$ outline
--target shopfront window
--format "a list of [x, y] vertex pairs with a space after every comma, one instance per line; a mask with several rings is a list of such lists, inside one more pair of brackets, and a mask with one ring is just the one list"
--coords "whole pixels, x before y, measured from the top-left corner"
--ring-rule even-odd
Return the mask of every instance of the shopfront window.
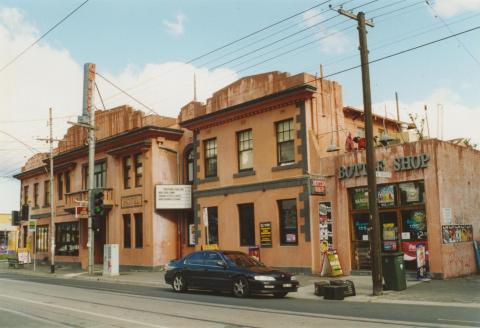
[[280, 225], [280, 241], [281, 245], [298, 245], [298, 231], [297, 218], [296, 203], [296, 199], [289, 199], [287, 200], [279, 200], [278, 202]]
[[[380, 185], [377, 188], [377, 200], [380, 224], [380, 235], [382, 247], [382, 252], [402, 251], [404, 253], [405, 265], [408, 270], [416, 270], [416, 254], [415, 247], [419, 244], [423, 244], [427, 249], [428, 255], [427, 234], [427, 214], [425, 208], [425, 194], [424, 181], [413, 181], [401, 183]], [[357, 187], [349, 190], [350, 201], [351, 205], [352, 243], [353, 252], [352, 267], [359, 269], [370, 269], [370, 258], [368, 226], [369, 228], [368, 187]]]
[[240, 246], [251, 246], [255, 245], [255, 234], [254, 211], [254, 206], [252, 202], [248, 204], [242, 204], [238, 205], [239, 216], [240, 224]]
[[42, 226], [37, 226], [36, 235], [36, 251], [39, 252], [48, 252], [48, 225], [40, 225]]
[[78, 222], [70, 222], [66, 223], [56, 223], [56, 249], [56, 255], [65, 256], [79, 256], [79, 231]]
[[368, 241], [369, 239], [368, 231], [369, 225], [369, 215], [367, 214], [361, 213], [363, 214], [354, 214], [353, 217], [353, 225], [354, 235], [353, 233], [354, 240], [359, 241]]

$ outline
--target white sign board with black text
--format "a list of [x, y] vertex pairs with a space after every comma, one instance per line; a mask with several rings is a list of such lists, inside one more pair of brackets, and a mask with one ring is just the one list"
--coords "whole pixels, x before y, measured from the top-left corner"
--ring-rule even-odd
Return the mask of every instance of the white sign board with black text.
[[156, 185], [155, 189], [156, 209], [191, 209], [192, 205], [191, 192], [191, 185]]

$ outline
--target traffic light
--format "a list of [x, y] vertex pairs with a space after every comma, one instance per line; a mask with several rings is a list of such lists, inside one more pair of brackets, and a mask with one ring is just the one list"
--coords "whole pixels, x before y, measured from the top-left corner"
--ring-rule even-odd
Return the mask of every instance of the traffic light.
[[21, 210], [21, 220], [24, 221], [28, 221], [29, 219], [29, 205], [27, 204], [23, 204]]
[[19, 226], [20, 224], [20, 215], [19, 211], [12, 211], [12, 224], [10, 225], [15, 226]]
[[104, 214], [104, 196], [103, 189], [94, 189], [93, 194], [93, 216], [103, 216]]

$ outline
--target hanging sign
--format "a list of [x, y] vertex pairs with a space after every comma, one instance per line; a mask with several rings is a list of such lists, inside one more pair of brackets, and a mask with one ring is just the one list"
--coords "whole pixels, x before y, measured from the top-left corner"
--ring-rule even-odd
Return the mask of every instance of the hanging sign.
[[34, 232], [36, 231], [37, 221], [33, 220], [29, 220], [28, 223], [28, 232]]

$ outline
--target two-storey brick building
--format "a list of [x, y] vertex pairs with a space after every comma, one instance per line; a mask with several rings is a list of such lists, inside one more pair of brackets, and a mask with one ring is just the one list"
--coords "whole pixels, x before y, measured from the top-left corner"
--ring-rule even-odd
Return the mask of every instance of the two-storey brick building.
[[[156, 210], [154, 191], [156, 184], [177, 184], [187, 182], [186, 173], [183, 163], [185, 142], [189, 140], [189, 133], [179, 129], [174, 118], [147, 115], [126, 106], [111, 110], [96, 112], [96, 145], [94, 175], [95, 187], [104, 189], [105, 218], [94, 220], [95, 246], [95, 263], [103, 263], [103, 245], [107, 244], [120, 244], [120, 264], [124, 267], [154, 267], [163, 265], [170, 259], [180, 256], [182, 251], [181, 239], [175, 238], [179, 232], [177, 222], [185, 216], [184, 211], [176, 210]], [[75, 208], [87, 205], [88, 158], [87, 131], [78, 125], [69, 128], [66, 135], [55, 150], [54, 161], [55, 250], [56, 261], [79, 263], [85, 268], [88, 260], [87, 242], [88, 238], [86, 213], [76, 213]], [[31, 205], [31, 219], [37, 220], [36, 247], [38, 259], [48, 259], [50, 246], [49, 237], [52, 232], [50, 225], [49, 164], [48, 154], [37, 154], [29, 160], [16, 177], [21, 180], [22, 203]], [[28, 237], [26, 222], [22, 222], [22, 235], [25, 245]], [[190, 247], [184, 242], [185, 250]]]

